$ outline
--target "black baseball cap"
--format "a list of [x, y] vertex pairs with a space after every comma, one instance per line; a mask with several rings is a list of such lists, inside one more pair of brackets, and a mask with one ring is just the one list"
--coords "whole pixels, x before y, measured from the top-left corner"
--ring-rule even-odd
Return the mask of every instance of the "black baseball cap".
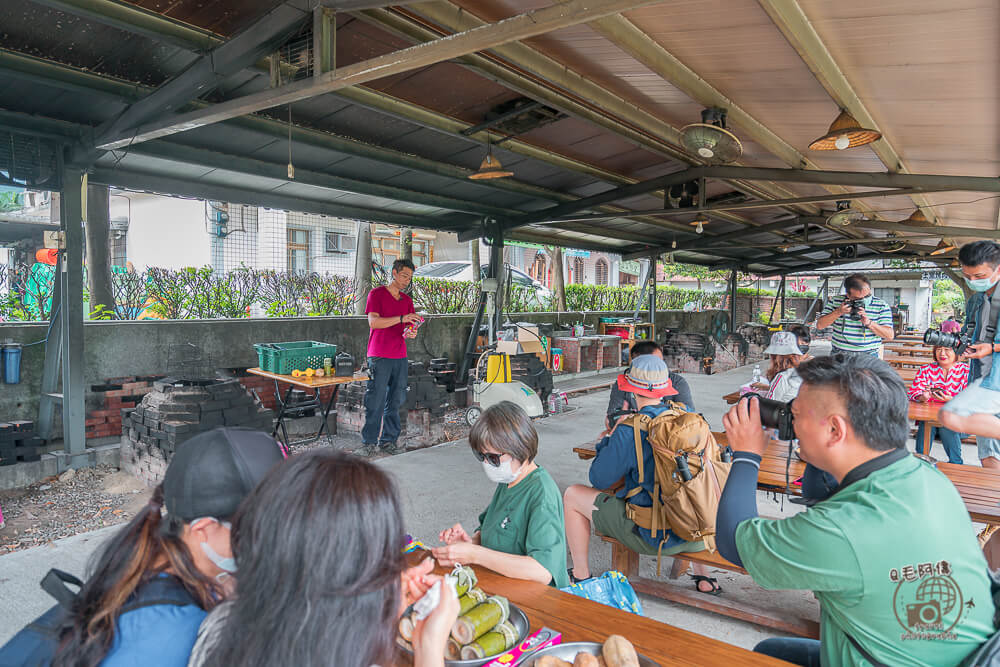
[[220, 427], [196, 435], [180, 446], [169, 464], [163, 480], [164, 504], [168, 515], [187, 521], [208, 516], [223, 519], [232, 518], [240, 504], [275, 465], [284, 460], [285, 454], [279, 443], [267, 433], [245, 428]]

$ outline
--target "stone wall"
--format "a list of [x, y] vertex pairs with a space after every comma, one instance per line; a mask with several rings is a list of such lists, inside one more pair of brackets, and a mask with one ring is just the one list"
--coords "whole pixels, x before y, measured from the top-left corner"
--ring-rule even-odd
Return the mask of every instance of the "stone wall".
[[[87, 322], [84, 326], [84, 381], [88, 391], [86, 402], [92, 437], [120, 432], [120, 409], [137, 404], [150, 380], [167, 375], [211, 375], [218, 370], [237, 375], [246, 388], [256, 390], [267, 407], [274, 407], [273, 391], [269, 381], [246, 377], [243, 369], [259, 365], [253, 343], [301, 340], [317, 340], [337, 344], [338, 350], [352, 353], [359, 365], [364, 355], [369, 331], [365, 317], [325, 317], [213, 320]], [[47, 323], [1, 323], [0, 341], [38, 343], [24, 347], [19, 385], [4, 385], [0, 395], [0, 421], [37, 418], [41, 378]], [[431, 316], [421, 328], [421, 335], [408, 343], [410, 359], [423, 361], [443, 357], [459, 361], [474, 318], [470, 315]], [[729, 320], [723, 310], [697, 312], [663, 311], [657, 312], [657, 339], [662, 341], [668, 329], [710, 334]], [[610, 313], [585, 312], [513, 314], [511, 320], [566, 326], [579, 323], [596, 328], [600, 317]], [[58, 436], [62, 426], [57, 419], [54, 433]]]

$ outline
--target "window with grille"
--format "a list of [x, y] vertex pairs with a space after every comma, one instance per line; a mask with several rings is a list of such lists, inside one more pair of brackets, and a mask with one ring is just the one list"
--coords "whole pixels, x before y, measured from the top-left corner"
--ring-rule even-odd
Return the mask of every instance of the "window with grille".
[[607, 261], [603, 259], [599, 259], [596, 263], [595, 270], [595, 281], [597, 285], [607, 285], [609, 276], [608, 265]]
[[573, 259], [572, 270], [572, 282], [575, 284], [582, 284], [584, 281], [584, 263], [582, 258], [577, 257]]
[[328, 232], [325, 234], [326, 244], [326, 253], [345, 253], [355, 251], [357, 247], [356, 238], [352, 235], [334, 232]]
[[287, 237], [288, 271], [295, 272], [306, 272], [310, 271], [309, 231], [301, 229], [288, 228], [287, 233]]
[[112, 266], [126, 267], [127, 261], [127, 232], [124, 230], [113, 230], [110, 232], [109, 245], [109, 252]]

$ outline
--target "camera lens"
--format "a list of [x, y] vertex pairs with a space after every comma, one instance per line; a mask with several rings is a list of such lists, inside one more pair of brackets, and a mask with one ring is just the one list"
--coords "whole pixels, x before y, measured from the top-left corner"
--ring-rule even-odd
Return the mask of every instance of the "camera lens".
[[951, 334], [945, 333], [935, 329], [928, 329], [925, 333], [923, 339], [924, 343], [928, 345], [956, 348], [960, 341], [957, 337]]

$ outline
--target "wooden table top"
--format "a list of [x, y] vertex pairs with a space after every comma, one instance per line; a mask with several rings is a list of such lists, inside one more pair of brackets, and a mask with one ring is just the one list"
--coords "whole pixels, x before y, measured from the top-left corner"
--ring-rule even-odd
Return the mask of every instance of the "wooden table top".
[[[480, 586], [485, 592], [506, 597], [527, 615], [531, 633], [544, 626], [562, 632], [562, 643], [586, 641], [603, 642], [610, 634], [620, 634], [631, 641], [638, 652], [663, 666], [708, 666], [729, 667], [740, 665], [782, 666], [788, 663], [761, 655], [736, 646], [563, 592], [549, 586], [530, 581], [511, 579], [481, 567], [475, 567]], [[399, 664], [412, 665], [407, 655]]]
[[314, 377], [294, 377], [290, 375], [284, 375], [265, 371], [259, 368], [251, 368], [246, 371], [253, 374], [300, 387], [310, 389], [317, 389], [331, 386], [363, 381], [368, 381], [368, 374], [356, 374], [351, 377], [338, 377], [332, 376]]

